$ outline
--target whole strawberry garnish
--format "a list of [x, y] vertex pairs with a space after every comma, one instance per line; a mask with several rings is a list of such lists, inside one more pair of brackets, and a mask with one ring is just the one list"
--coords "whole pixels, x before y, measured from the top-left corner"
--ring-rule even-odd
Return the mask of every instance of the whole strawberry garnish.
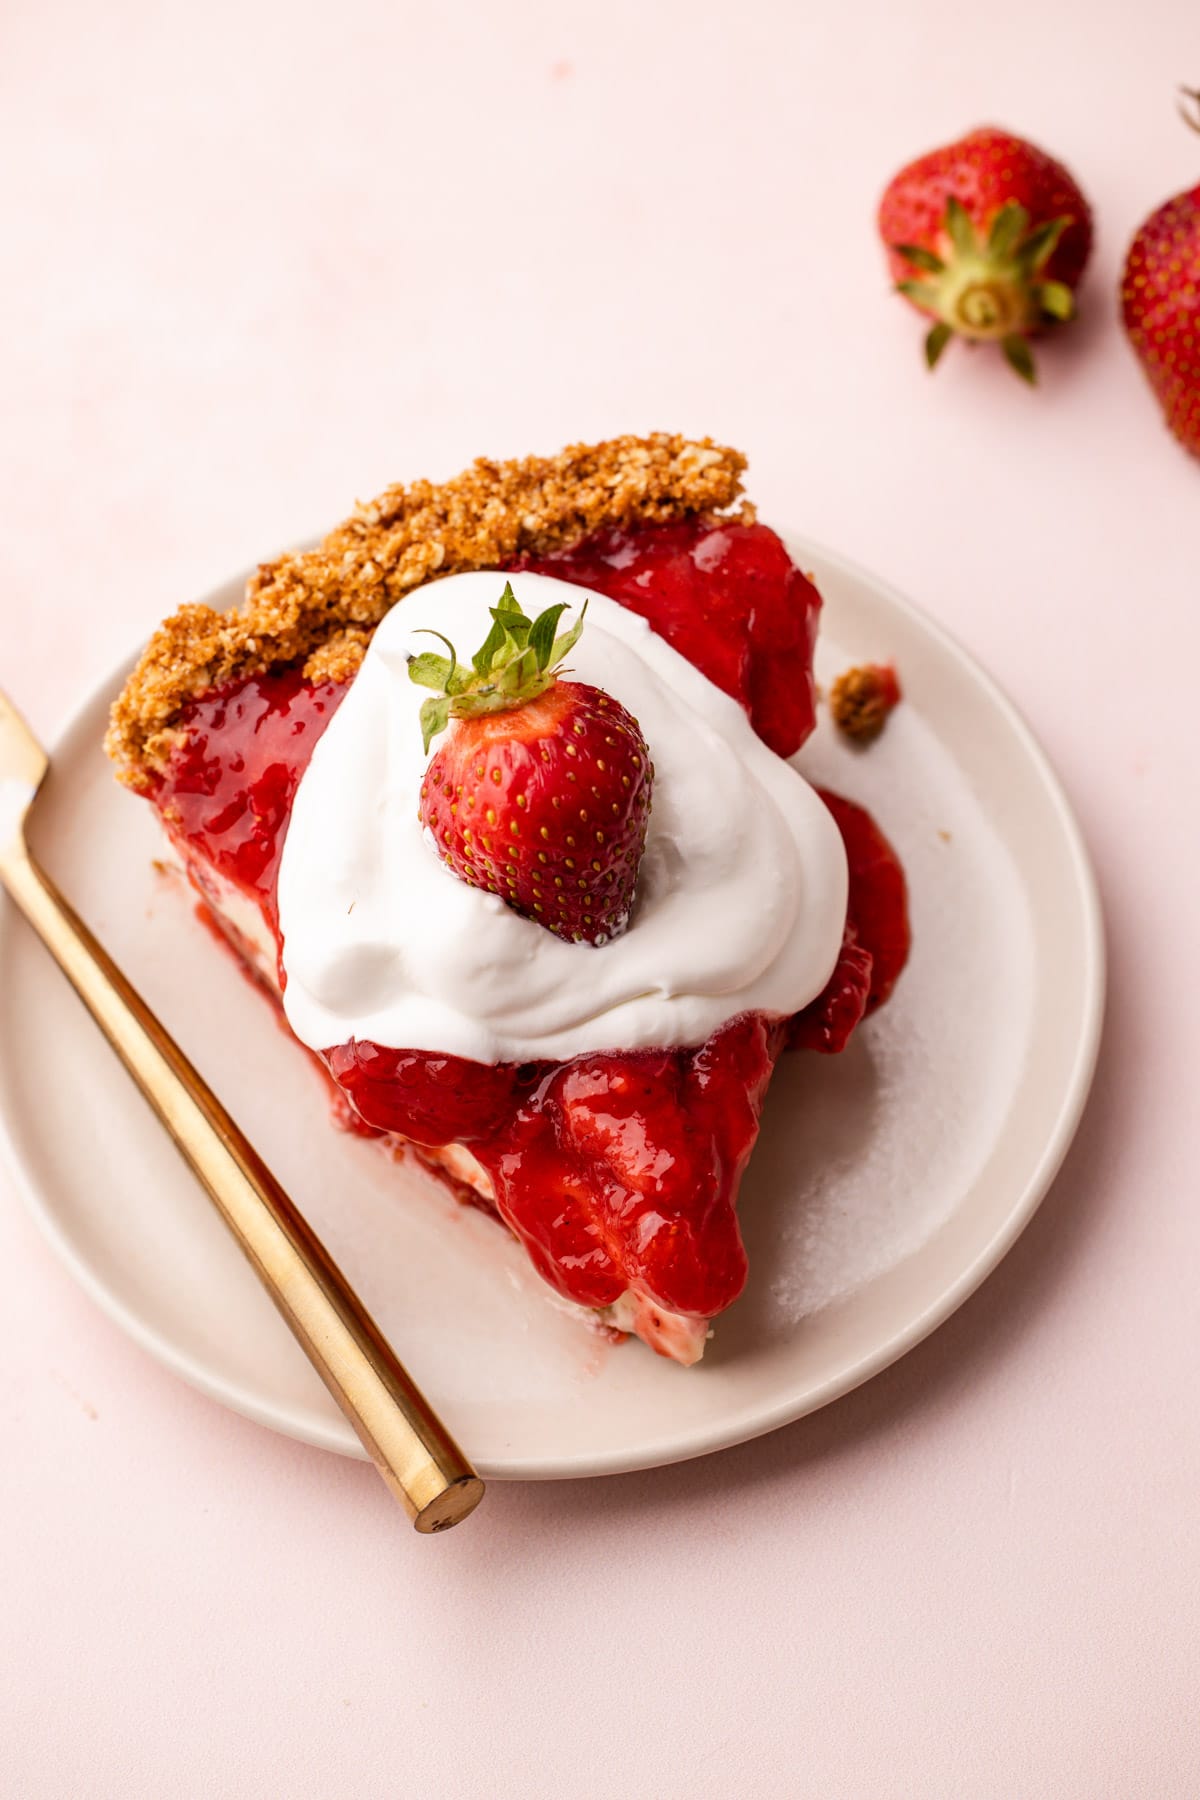
[[1036, 379], [1028, 339], [1048, 324], [1070, 321], [1075, 312], [1074, 294], [1091, 251], [1091, 209], [1067, 169], [1035, 146], [1001, 129], [986, 127], [914, 161], [893, 178], [880, 203], [878, 223], [897, 288], [920, 311], [934, 321], [925, 341], [926, 360], [932, 369], [952, 336], [999, 343], [1011, 367], [1028, 382]]
[[409, 677], [436, 693], [423, 703], [420, 714], [426, 751], [435, 735], [450, 732], [430, 761], [420, 794], [419, 815], [447, 866], [466, 884], [499, 895], [516, 910], [566, 940], [600, 946], [621, 934], [627, 925], [646, 836], [654, 770], [638, 723], [619, 703], [593, 685], [562, 680], [555, 670], [580, 636], [587, 608], [564, 634], [554, 635], [566, 603], [554, 604], [530, 622], [508, 583], [492, 616], [492, 629], [469, 668], [460, 666], [451, 644], [449, 658], [428, 653], [411, 659]]
[[[1172, 432], [1189, 451], [1200, 456], [1200, 185], [1175, 195], [1149, 216], [1136, 233], [1126, 257], [1121, 291], [1124, 326]], [[1183, 114], [1192, 128], [1200, 130], [1200, 93], [1185, 90], [1185, 97], [1196, 112]]]

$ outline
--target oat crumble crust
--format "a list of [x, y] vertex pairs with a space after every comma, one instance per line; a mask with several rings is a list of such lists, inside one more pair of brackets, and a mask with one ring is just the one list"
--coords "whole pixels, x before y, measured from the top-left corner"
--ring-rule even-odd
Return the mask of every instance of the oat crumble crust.
[[[357, 671], [375, 626], [406, 592], [435, 577], [508, 563], [518, 556], [561, 550], [604, 527], [676, 520], [690, 514], [724, 512], [740, 497], [746, 459], [738, 451], [703, 440], [661, 433], [568, 447], [556, 456], [499, 462], [482, 459], [443, 485], [420, 481], [390, 487], [371, 503], [362, 504], [314, 550], [290, 553], [260, 566], [248, 583], [245, 604], [224, 613], [202, 604], [184, 605], [157, 629], [113, 708], [105, 745], [122, 782], [143, 789], [176, 740], [172, 727], [186, 701], [213, 688], [300, 661], [310, 679], [347, 679]], [[753, 510], [744, 504], [740, 517], [750, 520]]]

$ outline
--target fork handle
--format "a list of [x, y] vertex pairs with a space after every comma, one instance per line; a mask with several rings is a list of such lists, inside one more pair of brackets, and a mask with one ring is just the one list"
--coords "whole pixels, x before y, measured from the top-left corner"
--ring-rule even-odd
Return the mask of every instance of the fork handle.
[[209, 1195], [323, 1381], [364, 1444], [383, 1479], [422, 1533], [440, 1531], [465, 1519], [483, 1496], [483, 1483], [413, 1382], [336, 1264], [247, 1139], [159, 1021], [23, 846], [0, 862], [0, 874], [9, 893], [61, 967]]

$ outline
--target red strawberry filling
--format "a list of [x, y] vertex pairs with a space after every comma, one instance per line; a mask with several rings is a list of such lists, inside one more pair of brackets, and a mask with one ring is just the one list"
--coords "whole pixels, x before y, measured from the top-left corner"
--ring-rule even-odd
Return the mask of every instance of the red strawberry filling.
[[[564, 1063], [482, 1065], [447, 1056], [353, 1041], [327, 1051], [328, 1070], [363, 1122], [429, 1149], [464, 1144], [491, 1180], [496, 1208], [556, 1290], [587, 1307], [607, 1306], [632, 1287], [672, 1312], [709, 1319], [738, 1296], [747, 1270], [734, 1204], [772, 1070], [784, 1044], [840, 1051], [863, 1013], [887, 998], [906, 957], [908, 937], [904, 879], [893, 851], [862, 808], [825, 794], [846, 843], [851, 875], [846, 945], [826, 992], [789, 1023], [750, 1013], [732, 1021], [697, 1048], [593, 1054]], [[767, 527], [692, 523], [598, 537], [540, 568], [601, 589], [644, 615], [709, 677], [741, 701], [762, 736], [778, 750], [791, 752], [813, 729], [811, 651], [820, 600]], [[210, 884], [210, 870], [254, 903], [279, 946], [276, 879], [293, 797], [314, 747], [347, 690], [283, 670], [192, 701], [180, 720], [181, 740], [152, 796], [197, 888], [225, 913]]]
[[800, 748], [815, 726], [815, 689], [812, 666], [821, 602], [817, 589], [793, 564], [779, 536], [765, 525], [692, 519], [677, 523], [598, 533], [570, 550], [521, 565], [601, 592], [644, 618], [715, 685], [740, 702], [762, 740], [785, 758]]
[[502, 1064], [486, 1069], [458, 1058], [389, 1050], [370, 1043], [349, 1043], [329, 1052], [329, 1070], [363, 1119], [427, 1148], [463, 1142], [491, 1178], [497, 1209], [523, 1243], [540, 1273], [565, 1296], [588, 1307], [606, 1307], [633, 1284], [671, 1310], [709, 1318], [737, 1297], [747, 1269], [733, 1204], [742, 1172], [756, 1137], [762, 1099], [781, 1046], [783, 1025], [750, 1013], [736, 1019], [698, 1048], [594, 1054], [565, 1063]]

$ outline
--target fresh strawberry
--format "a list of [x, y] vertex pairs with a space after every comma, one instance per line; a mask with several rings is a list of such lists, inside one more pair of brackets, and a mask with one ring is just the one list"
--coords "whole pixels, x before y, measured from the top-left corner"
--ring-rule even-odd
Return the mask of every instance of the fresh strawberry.
[[[1174, 196], [1151, 214], [1136, 233], [1126, 257], [1121, 290], [1124, 323], [1131, 342], [1174, 436], [1192, 453], [1200, 456], [1200, 185]], [[1200, 131], [1200, 92], [1184, 91], [1191, 109], [1183, 115], [1192, 128]]]
[[419, 814], [447, 865], [467, 884], [499, 895], [517, 911], [567, 940], [600, 946], [621, 934], [628, 921], [647, 830], [654, 773], [638, 722], [618, 702], [592, 685], [561, 680], [554, 672], [583, 630], [583, 612], [571, 630], [554, 636], [565, 603], [555, 604], [530, 622], [506, 583], [489, 636], [468, 669], [459, 665], [451, 644], [449, 658], [428, 654], [413, 658], [408, 672], [416, 684], [437, 690], [420, 708], [425, 747], [449, 726], [449, 734], [431, 759], [421, 791]]
[[1069, 171], [1041, 150], [1003, 130], [987, 126], [918, 159], [899, 172], [884, 191], [877, 220], [897, 288], [920, 311], [934, 321], [925, 341], [926, 360], [932, 369], [952, 336], [999, 343], [1011, 367], [1028, 382], [1036, 379], [1028, 339], [1047, 324], [1070, 321], [1075, 311], [1074, 295], [1090, 253], [1093, 229], [1089, 205]]

